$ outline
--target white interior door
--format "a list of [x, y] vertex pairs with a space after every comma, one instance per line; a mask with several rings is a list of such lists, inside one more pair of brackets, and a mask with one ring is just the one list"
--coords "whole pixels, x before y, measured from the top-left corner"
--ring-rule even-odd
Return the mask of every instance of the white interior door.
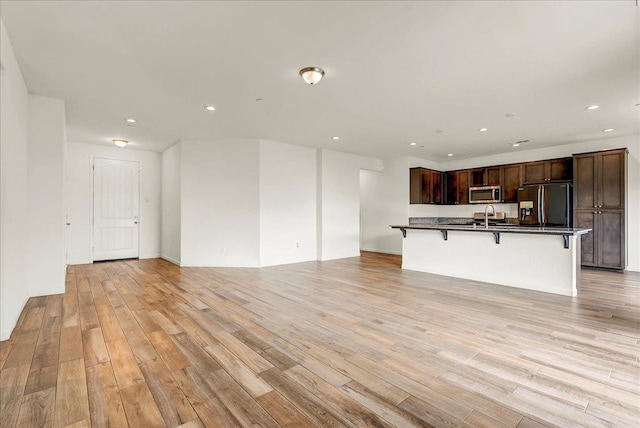
[[95, 158], [93, 168], [93, 261], [133, 258], [138, 258], [139, 234], [139, 162]]

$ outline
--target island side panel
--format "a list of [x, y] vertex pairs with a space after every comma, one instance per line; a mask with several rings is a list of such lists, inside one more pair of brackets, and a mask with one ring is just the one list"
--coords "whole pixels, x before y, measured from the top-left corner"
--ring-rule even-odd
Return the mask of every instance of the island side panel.
[[409, 229], [403, 241], [403, 269], [411, 270], [479, 281], [570, 296], [577, 295], [578, 256], [578, 244], [576, 235], [570, 236], [569, 249], [564, 249], [562, 235], [549, 235], [500, 233], [500, 244], [496, 244], [494, 234], [462, 231], [449, 231], [447, 240], [443, 239], [442, 233], [438, 230], [421, 230]]

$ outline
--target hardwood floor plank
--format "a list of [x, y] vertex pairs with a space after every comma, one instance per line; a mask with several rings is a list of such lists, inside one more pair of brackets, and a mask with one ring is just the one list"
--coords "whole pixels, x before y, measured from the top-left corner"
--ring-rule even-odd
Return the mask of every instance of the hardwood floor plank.
[[271, 416], [282, 428], [307, 427], [317, 426], [303, 413], [289, 401], [276, 391], [272, 391], [259, 397], [256, 400]]
[[144, 378], [135, 358], [128, 344], [125, 340], [119, 339], [106, 343], [111, 363], [118, 386], [120, 390], [133, 385], [144, 382]]
[[77, 326], [65, 327], [61, 329], [60, 340], [59, 361], [60, 363], [83, 358], [83, 352], [82, 331], [80, 325]]
[[33, 331], [22, 335], [18, 335], [13, 342], [11, 349], [3, 367], [3, 369], [7, 369], [17, 367], [26, 364], [30, 364], [33, 358], [38, 337], [38, 331]]
[[107, 362], [86, 367], [88, 391], [89, 404], [91, 420], [93, 426], [105, 427], [109, 426], [118, 427], [123, 427], [128, 426], [121, 395], [116, 382], [110, 362]]
[[3, 368], [0, 374], [0, 426], [5, 427], [12, 427], [16, 425], [20, 412], [19, 412], [22, 400], [23, 393], [29, 372], [29, 364], [25, 364], [8, 368]]
[[129, 426], [136, 427], [165, 427], [165, 423], [153, 397], [146, 383], [138, 383], [119, 390], [120, 391]]
[[92, 328], [82, 332], [82, 340], [85, 366], [88, 367], [96, 364], [100, 364], [109, 361], [109, 356], [102, 332], [101, 328]]
[[50, 388], [42, 390], [29, 394], [24, 395], [21, 406], [17, 426], [22, 427], [54, 427], [54, 414], [56, 390], [55, 386]]
[[86, 423], [88, 427], [90, 424], [90, 416], [85, 367], [82, 359], [77, 359], [71, 361], [61, 362], [58, 369], [58, 376], [56, 389], [55, 410], [55, 427], [63, 427], [77, 423]]
[[197, 418], [196, 413], [189, 402], [180, 389], [170, 372], [170, 371], [163, 361], [158, 359], [148, 361], [140, 365], [140, 367], [150, 391], [167, 426], [177, 426], [193, 420]]
[[220, 344], [216, 344], [205, 348], [208, 354], [212, 356], [222, 367], [232, 377], [250, 393], [253, 399], [271, 391], [273, 389], [265, 382], [253, 371], [240, 360], [239, 360], [228, 350]]
[[160, 330], [148, 334], [148, 337], [158, 353], [169, 369], [171, 371], [182, 369], [189, 366], [191, 364], [187, 358], [173, 342], [169, 336], [164, 331]]

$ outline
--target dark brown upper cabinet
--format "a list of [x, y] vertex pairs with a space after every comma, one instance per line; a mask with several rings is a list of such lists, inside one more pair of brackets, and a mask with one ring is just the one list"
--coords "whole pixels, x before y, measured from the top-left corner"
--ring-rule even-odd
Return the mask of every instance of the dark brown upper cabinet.
[[470, 170], [471, 184], [470, 182], [471, 187], [484, 186], [497, 186], [501, 184], [501, 168], [498, 166], [491, 166], [493, 167], [479, 168]]
[[522, 178], [522, 164], [512, 164], [501, 167], [502, 173], [502, 177], [501, 179], [503, 202], [508, 203], [514, 203], [518, 201], [518, 188], [523, 185]]
[[573, 158], [569, 157], [541, 161], [529, 162], [523, 164], [523, 184], [535, 184], [556, 181], [570, 181], [573, 177]]
[[441, 172], [423, 168], [410, 168], [410, 204], [443, 204], [443, 185], [442, 174]]
[[468, 197], [471, 172], [470, 170], [461, 170], [457, 171], [450, 171], [445, 173], [446, 179], [445, 185], [446, 189], [446, 194], [445, 203], [451, 205], [464, 204], [468, 204]]
[[625, 209], [626, 172], [627, 156], [628, 151], [624, 149], [619, 149], [594, 153], [579, 154], [574, 156], [574, 209], [590, 209], [594, 208], [611, 209]]
[[626, 208], [625, 199], [627, 175], [627, 149], [618, 149], [591, 153], [574, 155], [574, 177], [573, 181], [574, 189], [574, 225], [578, 227], [591, 228], [592, 232], [581, 236], [581, 263], [585, 266], [605, 268], [622, 269], [626, 268]]

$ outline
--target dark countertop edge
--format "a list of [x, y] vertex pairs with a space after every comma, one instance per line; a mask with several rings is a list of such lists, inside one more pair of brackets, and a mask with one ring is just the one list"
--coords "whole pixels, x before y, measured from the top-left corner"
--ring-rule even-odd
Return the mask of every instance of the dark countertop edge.
[[475, 227], [471, 226], [443, 225], [433, 224], [413, 224], [411, 225], [390, 225], [391, 228], [401, 229], [405, 229], [455, 231], [484, 232], [499, 233], [541, 234], [548, 235], [582, 235], [590, 232], [593, 229], [583, 228], [561, 228], [514, 226], [510, 227], [498, 226], [490, 226], [486, 228], [482, 226]]

